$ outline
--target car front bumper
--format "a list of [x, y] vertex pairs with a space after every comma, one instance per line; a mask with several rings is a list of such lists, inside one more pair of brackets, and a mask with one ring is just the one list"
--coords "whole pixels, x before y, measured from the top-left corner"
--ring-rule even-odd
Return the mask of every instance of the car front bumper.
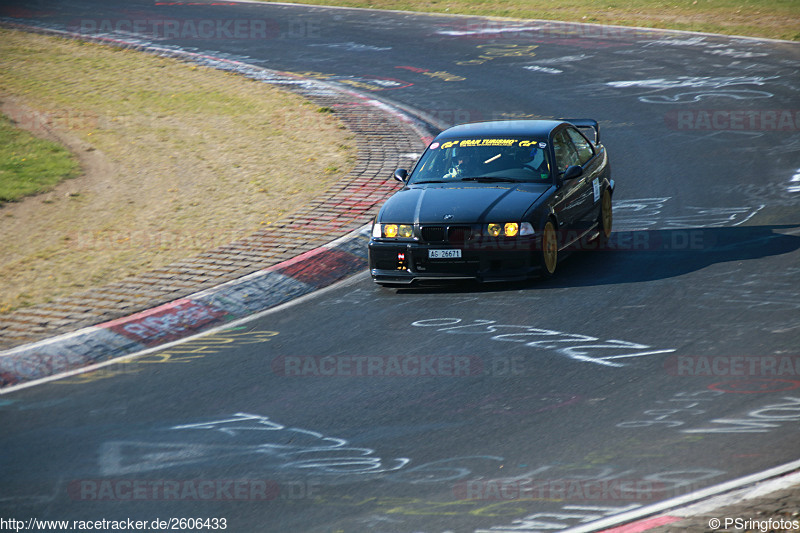
[[[450, 280], [505, 281], [525, 279], [538, 272], [540, 267], [536, 250], [541, 248], [537, 237], [519, 237], [512, 239], [497, 239], [460, 246], [451, 244], [395, 241], [372, 239], [369, 244], [369, 268], [374, 281], [383, 284], [410, 284], [416, 282]], [[430, 250], [459, 250], [461, 258], [433, 259], [429, 257]]]

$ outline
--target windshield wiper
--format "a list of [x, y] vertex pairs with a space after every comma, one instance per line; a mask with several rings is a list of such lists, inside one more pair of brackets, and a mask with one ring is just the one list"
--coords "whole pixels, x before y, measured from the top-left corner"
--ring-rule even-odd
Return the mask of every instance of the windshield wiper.
[[467, 181], [490, 182], [522, 182], [523, 180], [512, 178], [508, 178], [488, 176], [479, 176], [477, 177], [472, 177], [462, 178], [461, 181]]
[[433, 183], [447, 183], [446, 181], [442, 180], [423, 180], [421, 181], [415, 181], [408, 184], [411, 185], [424, 184]]

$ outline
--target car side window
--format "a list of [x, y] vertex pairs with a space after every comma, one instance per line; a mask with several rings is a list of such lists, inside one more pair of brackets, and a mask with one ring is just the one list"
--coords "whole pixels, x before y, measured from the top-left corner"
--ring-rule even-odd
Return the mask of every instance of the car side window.
[[581, 165], [580, 160], [577, 152], [575, 148], [563, 130], [555, 135], [553, 140], [553, 144], [558, 171], [561, 172], [565, 171], [567, 167], [574, 165]]
[[567, 132], [577, 150], [577, 151], [581, 166], [590, 160], [594, 155], [594, 151], [590, 143], [578, 131], [573, 128], [567, 128]]

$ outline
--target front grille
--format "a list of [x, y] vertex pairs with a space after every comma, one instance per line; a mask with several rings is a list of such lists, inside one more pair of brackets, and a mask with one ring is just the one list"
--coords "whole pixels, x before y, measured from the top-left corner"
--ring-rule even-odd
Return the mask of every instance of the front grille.
[[423, 241], [428, 242], [444, 242], [445, 238], [445, 228], [440, 226], [423, 226], [421, 229], [421, 237]]
[[463, 244], [467, 242], [471, 237], [472, 231], [471, 227], [467, 226], [453, 226], [448, 228], [448, 241], [453, 244]]

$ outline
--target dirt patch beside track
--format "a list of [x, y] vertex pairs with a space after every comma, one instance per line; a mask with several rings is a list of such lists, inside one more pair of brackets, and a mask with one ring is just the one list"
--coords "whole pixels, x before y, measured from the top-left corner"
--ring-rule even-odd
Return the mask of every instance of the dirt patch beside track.
[[23, 128], [68, 146], [80, 158], [83, 175], [61, 183], [51, 191], [0, 207], [0, 275], [4, 281], [0, 293], [0, 312], [33, 305], [155, 268], [245, 236], [301, 208], [347, 173], [354, 166], [355, 150], [352, 136], [328, 109], [320, 109], [299, 96], [235, 75], [133, 51], [0, 29], [0, 97], [3, 112]]

